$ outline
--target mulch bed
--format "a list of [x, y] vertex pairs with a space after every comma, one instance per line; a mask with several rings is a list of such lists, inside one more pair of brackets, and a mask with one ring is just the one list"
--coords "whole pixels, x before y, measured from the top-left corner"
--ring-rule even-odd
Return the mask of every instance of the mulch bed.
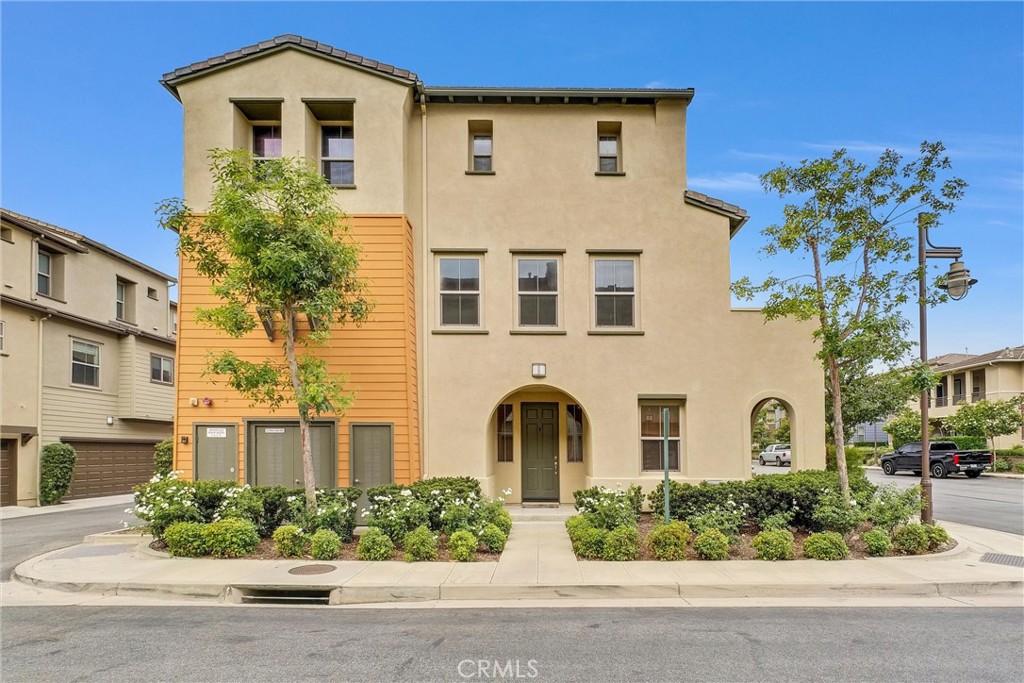
[[[760, 531], [756, 526], [749, 525], [741, 529], [740, 543], [730, 546], [729, 560], [757, 560], [756, 554], [751, 545], [752, 538]], [[655, 525], [655, 519], [651, 513], [643, 513], [638, 523], [638, 528], [641, 540], [639, 557], [640, 561], [658, 561], [645, 542], [646, 537]], [[862, 559], [871, 557], [861, 537], [863, 533], [871, 529], [870, 525], [866, 525], [845, 537], [850, 553], [847, 559]], [[796, 559], [808, 559], [803, 556], [803, 545], [810, 533], [803, 530], [794, 531], [795, 551]], [[956, 541], [951, 539], [949, 543], [927, 554], [940, 553], [956, 547]], [[702, 561], [690, 545], [687, 549], [686, 560]], [[891, 550], [887, 557], [901, 557], [899, 553]], [[582, 561], [604, 561], [599, 559], [577, 558]]]

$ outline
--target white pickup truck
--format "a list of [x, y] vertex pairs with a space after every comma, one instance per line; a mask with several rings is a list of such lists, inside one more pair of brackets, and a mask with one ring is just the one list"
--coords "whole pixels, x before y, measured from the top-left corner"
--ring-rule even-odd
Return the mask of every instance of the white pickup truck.
[[766, 447], [765, 450], [760, 453], [758, 458], [759, 464], [763, 466], [769, 463], [774, 463], [776, 466], [791, 465], [791, 449], [790, 444], [771, 444]]

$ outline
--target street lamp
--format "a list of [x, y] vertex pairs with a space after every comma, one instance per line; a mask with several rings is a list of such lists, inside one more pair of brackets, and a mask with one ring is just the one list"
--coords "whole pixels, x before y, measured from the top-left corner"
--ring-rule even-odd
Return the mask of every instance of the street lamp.
[[[963, 250], [959, 247], [937, 247], [928, 241], [928, 230], [929, 214], [919, 213], [917, 217], [918, 225], [919, 309], [920, 354], [922, 362], [928, 364], [927, 344], [926, 258], [942, 258], [953, 259], [944, 281], [939, 287], [944, 290], [951, 299], [958, 300], [963, 299], [977, 280], [970, 277], [970, 272], [960, 260]], [[922, 390], [920, 397], [921, 427], [921, 483], [923, 502], [921, 517], [922, 523], [929, 524], [933, 522], [932, 507], [932, 485], [930, 477], [930, 448], [928, 411], [930, 400], [930, 387]]]

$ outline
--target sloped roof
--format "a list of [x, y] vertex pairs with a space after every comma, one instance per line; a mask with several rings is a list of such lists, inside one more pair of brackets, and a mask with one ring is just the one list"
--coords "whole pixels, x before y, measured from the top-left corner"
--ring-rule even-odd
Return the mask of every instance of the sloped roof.
[[400, 81], [415, 84], [419, 81], [418, 76], [413, 72], [371, 59], [293, 34], [283, 34], [269, 40], [264, 41], [194, 63], [164, 74], [160, 82], [177, 98], [177, 84], [212, 70], [266, 55], [284, 49], [297, 49]]
[[[945, 373], [952, 370], [965, 369], [997, 362], [1024, 362], [1024, 346], [1008, 347], [1000, 350], [978, 355], [958, 354], [948, 354], [929, 361], [930, 365], [935, 369]], [[968, 356], [960, 360], [937, 365], [935, 360], [946, 358], [950, 356]]]
[[730, 222], [730, 238], [734, 236], [749, 219], [747, 211], [737, 206], [692, 190], [685, 190], [684, 197], [686, 203], [718, 213], [729, 218]]
[[947, 353], [933, 358], [928, 361], [930, 365], [938, 367], [971, 359], [976, 357], [976, 354], [958, 353]]

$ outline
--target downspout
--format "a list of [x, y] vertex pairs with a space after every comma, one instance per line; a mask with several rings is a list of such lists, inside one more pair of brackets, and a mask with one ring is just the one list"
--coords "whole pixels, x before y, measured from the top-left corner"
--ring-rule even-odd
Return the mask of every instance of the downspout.
[[[429, 247], [427, 183], [428, 172], [427, 155], [427, 117], [426, 96], [421, 86], [419, 86], [420, 95], [421, 127], [421, 229], [422, 238], [421, 252], [424, 289], [421, 295], [423, 303], [422, 312], [424, 318], [429, 314], [432, 288], [431, 275], [432, 271]], [[429, 405], [428, 397], [429, 371], [429, 342], [430, 336], [428, 326], [433, 326], [429, 319], [418, 320], [418, 327], [422, 331], [420, 348], [422, 352], [419, 359], [420, 373], [420, 416], [421, 476], [425, 479], [429, 477], [427, 456]]]

